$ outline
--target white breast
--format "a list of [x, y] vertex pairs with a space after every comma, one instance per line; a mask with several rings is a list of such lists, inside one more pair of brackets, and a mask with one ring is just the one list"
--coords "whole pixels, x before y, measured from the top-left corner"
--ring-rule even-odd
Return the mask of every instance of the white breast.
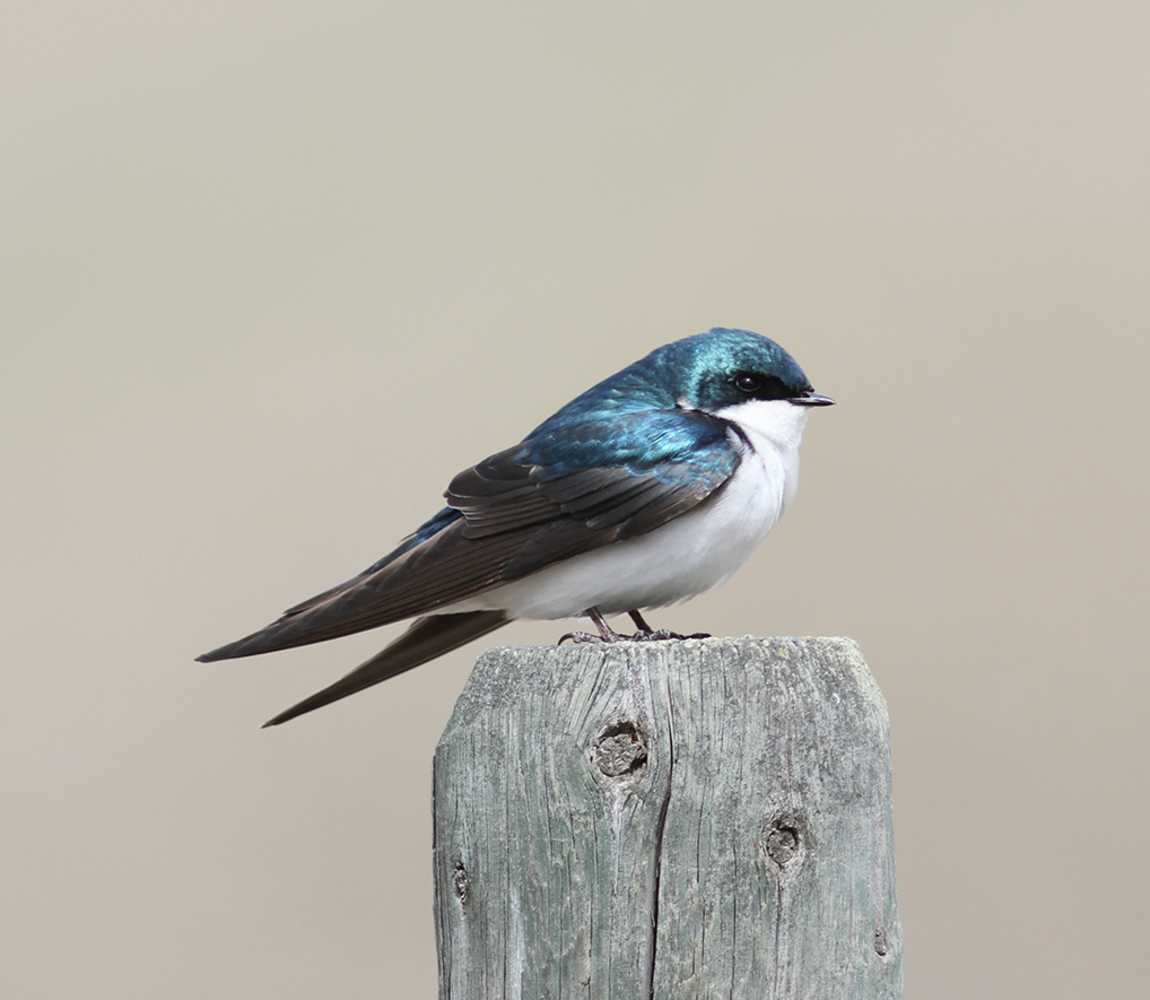
[[732, 444], [741, 451], [741, 465], [719, 494], [696, 509], [644, 535], [556, 563], [525, 578], [487, 592], [451, 610], [503, 609], [515, 617], [549, 619], [578, 616], [595, 606], [605, 614], [665, 606], [699, 594], [724, 581], [740, 567], [777, 521], [798, 487], [798, 451], [808, 411], [784, 401], [754, 401], [716, 413], [740, 426], [750, 443], [732, 429]]

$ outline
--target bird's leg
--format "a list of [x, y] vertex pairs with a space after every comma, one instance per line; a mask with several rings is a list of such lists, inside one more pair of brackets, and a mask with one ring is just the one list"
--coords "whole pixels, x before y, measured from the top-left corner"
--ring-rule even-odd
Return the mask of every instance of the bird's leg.
[[633, 609], [627, 613], [631, 618], [639, 633], [647, 635], [651, 634], [655, 631], [646, 621], [638, 609]]
[[565, 634], [559, 638], [557, 645], [560, 645], [569, 640], [575, 643], [597, 642], [610, 643], [627, 640], [631, 637], [615, 632], [596, 607], [591, 607], [585, 613], [595, 625], [599, 634], [595, 635], [587, 632], [578, 631]]
[[607, 642], [623, 641], [629, 637], [614, 631], [596, 607], [593, 607], [587, 610], [587, 615], [595, 625], [599, 632], [602, 641]]
[[639, 611], [635, 609], [628, 612], [638, 631], [635, 635], [631, 637], [632, 641], [655, 641], [672, 639], [677, 640], [711, 638], [711, 634], [703, 633], [695, 633], [686, 635], [669, 631], [665, 629], [653, 629], [646, 621]]

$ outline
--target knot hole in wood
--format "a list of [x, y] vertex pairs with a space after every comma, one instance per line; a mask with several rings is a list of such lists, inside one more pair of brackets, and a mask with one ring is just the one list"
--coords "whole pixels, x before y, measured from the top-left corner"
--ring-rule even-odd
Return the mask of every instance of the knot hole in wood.
[[642, 728], [635, 722], [628, 720], [617, 720], [604, 727], [593, 743], [592, 758], [599, 771], [607, 777], [620, 778], [637, 772], [645, 767], [648, 757], [646, 738]]
[[455, 894], [461, 905], [466, 905], [470, 899], [471, 891], [471, 878], [462, 859], [456, 859], [453, 869], [452, 883]]
[[782, 814], [768, 823], [762, 845], [764, 852], [771, 863], [781, 871], [791, 874], [800, 867], [805, 856], [810, 837], [805, 819], [797, 814]]

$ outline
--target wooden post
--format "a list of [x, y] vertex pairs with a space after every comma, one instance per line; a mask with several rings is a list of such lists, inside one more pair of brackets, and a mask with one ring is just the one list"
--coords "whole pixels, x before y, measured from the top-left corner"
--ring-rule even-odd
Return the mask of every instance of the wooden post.
[[481, 657], [438, 747], [434, 772], [434, 853], [440, 996], [444, 1000], [688, 1000], [897, 1000], [902, 997], [901, 936], [895, 901], [888, 724], [884, 701], [854, 641], [839, 638], [767, 639], [749, 638], [492, 650]]

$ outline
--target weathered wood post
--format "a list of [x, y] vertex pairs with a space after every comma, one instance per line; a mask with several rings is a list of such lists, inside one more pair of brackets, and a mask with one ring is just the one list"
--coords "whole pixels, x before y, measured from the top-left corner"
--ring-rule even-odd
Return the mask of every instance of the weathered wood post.
[[568, 996], [598, 1000], [896, 1000], [902, 996], [901, 937], [895, 901], [888, 724], [884, 701], [855, 643], [844, 638], [764, 639], [751, 638], [491, 650], [480, 659], [437, 749], [434, 780], [436, 908], [441, 998], [452, 1000], [557, 1000]]

